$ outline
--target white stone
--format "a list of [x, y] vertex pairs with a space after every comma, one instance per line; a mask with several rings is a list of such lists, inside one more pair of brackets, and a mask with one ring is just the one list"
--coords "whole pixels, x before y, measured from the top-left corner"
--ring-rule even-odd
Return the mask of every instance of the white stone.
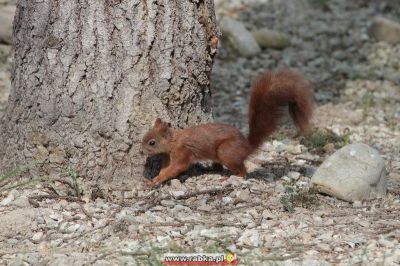
[[346, 201], [353, 202], [385, 195], [387, 190], [385, 164], [383, 160], [377, 151], [367, 145], [360, 143], [345, 146], [337, 151], [326, 160], [323, 163], [317, 170], [311, 180], [320, 192], [333, 196]]
[[225, 204], [228, 204], [233, 202], [233, 198], [228, 196], [222, 198], [222, 202]]
[[248, 229], [247, 231], [246, 229], [238, 240], [238, 243], [250, 246], [257, 247], [261, 246], [262, 242], [259, 234], [257, 230], [252, 229]]
[[330, 252], [331, 250], [331, 246], [330, 248], [329, 244], [323, 243], [321, 243], [317, 245], [318, 248], [323, 251]]
[[287, 177], [293, 180], [297, 180], [299, 179], [301, 174], [299, 172], [291, 171], [287, 173]]
[[222, 44], [227, 43], [240, 55], [245, 57], [249, 57], [258, 54], [261, 50], [257, 42], [254, 38], [252, 34], [246, 29], [242, 22], [240, 22], [226, 17], [221, 20], [220, 27], [222, 35]]
[[174, 198], [178, 198], [186, 194], [185, 193], [184, 191], [171, 191], [169, 192]]
[[285, 187], [281, 184], [278, 184], [276, 185], [274, 190], [276, 191], [274, 192], [283, 193], [285, 192]]
[[212, 206], [205, 204], [203, 204], [197, 207], [198, 211], [199, 210], [208, 212], [212, 210]]
[[11, 193], [9, 193], [7, 197], [3, 199], [0, 203], [1, 206], [6, 206], [10, 204], [14, 199], [14, 195]]
[[283, 33], [268, 29], [269, 28], [262, 28], [252, 32], [253, 35], [260, 47], [265, 48], [272, 48], [281, 49], [286, 47], [290, 45], [290, 41], [287, 35]]
[[369, 35], [380, 41], [382, 41], [393, 44], [400, 43], [400, 23], [381, 17], [376, 17], [368, 30]]
[[282, 176], [281, 179], [287, 182], [290, 182], [292, 180], [287, 176]]
[[42, 233], [41, 231], [36, 233], [32, 236], [32, 240], [35, 241], [39, 241], [43, 236], [43, 231]]
[[266, 209], [267, 210], [263, 210], [262, 215], [263, 218], [267, 220], [275, 219], [276, 217], [271, 211]]
[[161, 203], [162, 206], [169, 207], [173, 207], [175, 206], [175, 202], [171, 200], [162, 200]]
[[12, 44], [12, 25], [14, 17], [15, 11], [15, 6], [7, 6], [0, 8], [0, 43]]
[[395, 244], [392, 242], [383, 238], [380, 238], [378, 241], [379, 244], [384, 247], [390, 248], [394, 247]]
[[13, 205], [17, 207], [22, 208], [29, 207], [30, 205], [28, 198], [26, 196], [22, 196], [18, 198], [13, 201], [12, 204]]
[[353, 202], [353, 207], [356, 208], [361, 208], [363, 206], [361, 201], [357, 201], [359, 200]]
[[245, 190], [238, 190], [236, 194], [236, 198], [239, 200], [244, 201], [248, 201], [250, 197], [250, 191], [247, 189], [243, 189]]
[[204, 229], [200, 231], [200, 236], [206, 237], [212, 239], [220, 239], [221, 237], [225, 237], [225, 232], [219, 228], [212, 228], [210, 229]]
[[302, 150], [301, 147], [301, 145], [288, 145], [287, 147], [287, 151], [292, 154], [301, 154]]
[[56, 221], [59, 221], [63, 219], [63, 216], [59, 214], [51, 214], [48, 216], [52, 219]]

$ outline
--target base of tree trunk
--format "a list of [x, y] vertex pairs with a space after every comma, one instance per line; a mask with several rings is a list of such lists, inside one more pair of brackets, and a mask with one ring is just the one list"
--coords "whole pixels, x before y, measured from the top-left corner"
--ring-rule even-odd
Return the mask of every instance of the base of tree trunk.
[[7, 109], [0, 126], [0, 168], [3, 173], [16, 165], [34, 162], [47, 162], [40, 168], [43, 173], [55, 173], [61, 169], [73, 169], [82, 177], [98, 180], [111, 180], [142, 177], [145, 158], [139, 154], [140, 142], [143, 135], [152, 125], [156, 117], [160, 117], [176, 126], [184, 126], [207, 122], [211, 120], [209, 79], [218, 33], [212, 0], [195, 1], [141, 0], [115, 1], [18, 1], [14, 26], [15, 56], [12, 79], [12, 88]]

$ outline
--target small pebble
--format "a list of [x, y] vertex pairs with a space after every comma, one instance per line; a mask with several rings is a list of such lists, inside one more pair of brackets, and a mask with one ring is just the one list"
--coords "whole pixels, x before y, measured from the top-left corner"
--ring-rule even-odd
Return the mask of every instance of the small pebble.
[[362, 208], [363, 206], [361, 201], [354, 201], [353, 203], [353, 207], [356, 208]]
[[43, 236], [43, 232], [40, 231], [40, 232], [35, 233], [32, 237], [33, 242], [34, 241], [38, 241], [41, 240]]

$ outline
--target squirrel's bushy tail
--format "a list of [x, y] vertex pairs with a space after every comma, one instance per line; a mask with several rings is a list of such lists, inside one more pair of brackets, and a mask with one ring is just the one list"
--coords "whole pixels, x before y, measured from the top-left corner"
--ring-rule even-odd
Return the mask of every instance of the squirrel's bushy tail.
[[258, 148], [269, 135], [278, 127], [280, 120], [283, 115], [283, 108], [288, 105], [289, 113], [298, 129], [303, 133], [307, 132], [312, 114], [313, 108], [313, 97], [310, 83], [302, 78], [299, 74], [291, 70], [280, 70], [273, 72], [267, 72], [258, 77], [253, 83], [248, 115], [249, 123], [249, 131], [248, 140], [253, 151]]

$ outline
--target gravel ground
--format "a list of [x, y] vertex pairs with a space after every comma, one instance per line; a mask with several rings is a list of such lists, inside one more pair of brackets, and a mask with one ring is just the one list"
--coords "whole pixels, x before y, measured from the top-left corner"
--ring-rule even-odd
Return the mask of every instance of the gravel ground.
[[[218, 0], [216, 4], [219, 17], [228, 16], [243, 21], [249, 30], [265, 26], [287, 33], [293, 45], [283, 50], [266, 49], [253, 58], [240, 58], [228, 53], [221, 47], [212, 75], [215, 119], [246, 129], [247, 98], [252, 79], [264, 70], [279, 67], [292, 67], [298, 69], [315, 84], [317, 106], [313, 123], [316, 130], [324, 130], [336, 136], [336, 141], [317, 146], [304, 141], [291, 127], [285, 127], [274, 135], [246, 164], [250, 174], [245, 181], [237, 177], [212, 172], [189, 178], [185, 176], [155, 190], [150, 190], [139, 184], [109, 184], [97, 189], [81, 180], [71, 171], [62, 171], [49, 177], [36, 178], [25, 183], [8, 183], [0, 189], [0, 265], [157, 265], [164, 252], [224, 252], [228, 246], [235, 244], [240, 265], [398, 265], [400, 261], [400, 164], [400, 79], [400, 46], [381, 43], [369, 38], [366, 31], [374, 15], [380, 14], [392, 19], [399, 15], [400, 6], [393, 1], [346, 1]], [[387, 162], [388, 192], [386, 198], [350, 203], [317, 193], [309, 188], [310, 178], [325, 157], [347, 142], [363, 142], [377, 149]], [[0, 116], [9, 90], [9, 59], [1, 53], [9, 54], [10, 47], [0, 45]], [[16, 169], [16, 174], [23, 173], [24, 169]]]

